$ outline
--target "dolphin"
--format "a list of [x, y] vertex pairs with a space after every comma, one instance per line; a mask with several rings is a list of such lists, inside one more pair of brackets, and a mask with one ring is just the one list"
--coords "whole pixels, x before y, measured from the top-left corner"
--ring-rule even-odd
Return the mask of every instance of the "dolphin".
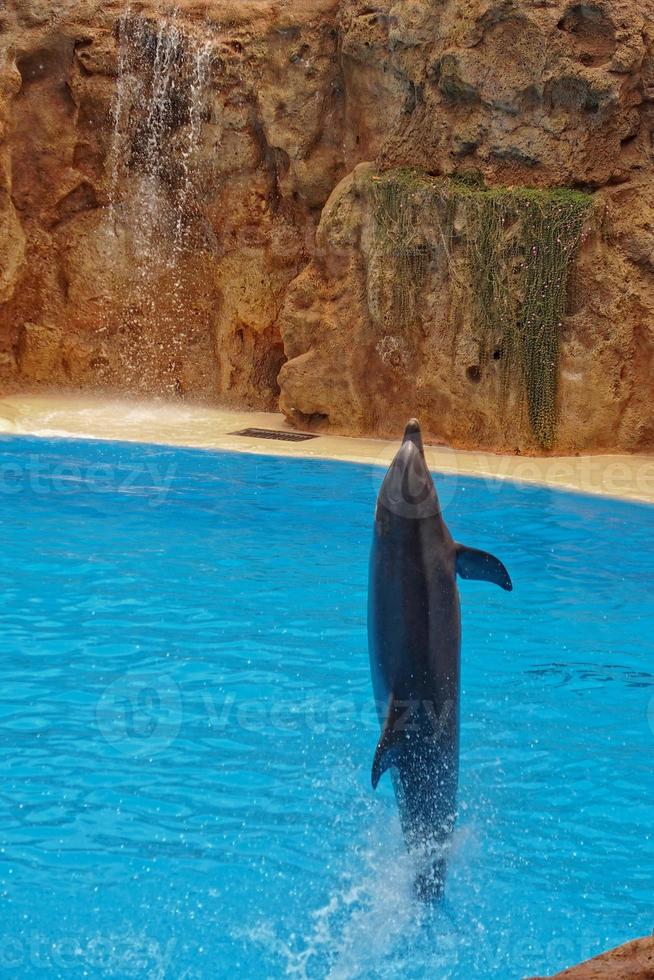
[[371, 674], [381, 731], [372, 766], [372, 785], [375, 790], [383, 773], [390, 769], [406, 846], [417, 862], [416, 895], [426, 901], [440, 897], [444, 889], [447, 851], [456, 818], [459, 759], [461, 622], [457, 578], [485, 580], [511, 592], [512, 582], [502, 562], [492, 555], [455, 543], [444, 521], [435, 487], [426, 463], [420, 425], [414, 418], [406, 427], [403, 442], [386, 475], [377, 500], [369, 573], [368, 637]]

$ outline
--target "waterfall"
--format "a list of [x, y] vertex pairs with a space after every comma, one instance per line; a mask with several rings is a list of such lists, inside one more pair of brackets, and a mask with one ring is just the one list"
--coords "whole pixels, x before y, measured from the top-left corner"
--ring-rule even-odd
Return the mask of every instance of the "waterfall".
[[[179, 367], [190, 341], [185, 267], [189, 252], [197, 246], [199, 217], [198, 199], [202, 190], [201, 150], [204, 124], [210, 116], [211, 44], [191, 37], [182, 30], [176, 10], [163, 19], [133, 14], [129, 6], [117, 23], [118, 74], [113, 107], [113, 136], [108, 161], [109, 178], [108, 237], [111, 241], [112, 267], [122, 270], [120, 311], [112, 302], [103, 328], [118, 334], [123, 384], [136, 390], [180, 392]], [[210, 232], [202, 228], [205, 240]]]

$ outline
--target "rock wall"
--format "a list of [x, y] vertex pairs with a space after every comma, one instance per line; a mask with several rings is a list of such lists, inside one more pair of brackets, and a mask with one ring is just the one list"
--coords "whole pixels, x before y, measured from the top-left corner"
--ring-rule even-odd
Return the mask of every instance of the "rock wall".
[[[650, 980], [654, 975], [654, 940], [649, 936], [630, 942], [586, 962], [558, 973], [549, 980]], [[542, 977], [531, 980], [548, 980]]]
[[408, 323], [393, 315], [392, 266], [381, 264], [375, 252], [374, 178], [396, 168], [414, 168], [423, 174], [471, 176], [491, 187], [575, 187], [594, 195], [593, 216], [578, 250], [558, 342], [556, 451], [654, 449], [654, 218], [652, 169], [654, 0], [578, 3], [555, 0], [379, 0], [285, 0], [184, 0], [180, 3], [7, 0], [0, 19], [0, 378], [4, 388], [55, 385], [164, 394], [282, 410], [299, 425], [348, 433], [395, 434], [409, 414], [419, 414], [429, 437], [456, 445], [527, 451], [541, 450], [517, 393], [502, 394], [502, 349], [484, 350], [474, 302], [461, 303], [462, 291], [477, 295], [474, 280], [461, 284], [421, 226], [413, 252], [431, 256]]
[[[0, 115], [2, 122], [0, 220], [3, 228], [0, 323], [2, 380], [5, 386], [49, 384], [195, 396], [261, 407], [275, 407], [278, 398], [277, 375], [285, 356], [277, 322], [287, 287], [305, 263], [321, 207], [341, 172], [338, 115], [335, 7], [302, 3], [287, 15], [272, 3], [177, 4], [83, 2], [60, 4], [15, 0], [0, 23], [3, 51]], [[193, 54], [205, 46], [209, 49], [207, 86], [197, 95], [200, 127], [188, 160], [189, 99]], [[163, 77], [159, 61], [169, 57], [172, 79], [167, 102], [152, 114], [152, 90]], [[159, 153], [166, 164], [153, 174], [147, 170]], [[136, 97], [124, 120], [120, 100]], [[181, 185], [191, 175], [182, 208]]]

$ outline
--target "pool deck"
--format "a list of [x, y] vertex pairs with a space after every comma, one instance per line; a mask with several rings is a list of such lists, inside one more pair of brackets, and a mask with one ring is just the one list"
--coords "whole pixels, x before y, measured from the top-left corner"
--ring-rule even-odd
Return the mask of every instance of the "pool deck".
[[[329, 459], [388, 466], [397, 448], [398, 440], [389, 441], [324, 435], [302, 442], [289, 442], [241, 436], [234, 434], [245, 427], [293, 431], [281, 414], [232, 410], [192, 405], [178, 402], [116, 400], [58, 393], [54, 394], [13, 394], [0, 399], [0, 433], [56, 437], [114, 440], [295, 457]], [[654, 455], [589, 455], [539, 458], [455, 450], [444, 447], [426, 447], [426, 455], [431, 469], [446, 474], [480, 477], [495, 485], [502, 481], [520, 484], [546, 485], [572, 491], [654, 503]]]

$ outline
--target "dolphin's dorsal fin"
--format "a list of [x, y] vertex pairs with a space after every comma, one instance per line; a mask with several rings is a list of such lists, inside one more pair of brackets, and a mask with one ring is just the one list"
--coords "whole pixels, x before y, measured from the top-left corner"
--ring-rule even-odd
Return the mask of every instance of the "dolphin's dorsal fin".
[[389, 700], [389, 705], [386, 719], [377, 746], [372, 766], [371, 778], [373, 789], [376, 789], [380, 778], [387, 769], [396, 764], [399, 752], [404, 742], [404, 731], [395, 729], [395, 724], [406, 710], [406, 702], [399, 706], [392, 695]]
[[512, 591], [513, 586], [508, 572], [502, 562], [494, 556], [488, 553], [457, 544], [456, 549], [456, 570], [461, 578], [472, 580], [481, 580], [491, 582], [508, 591]]

